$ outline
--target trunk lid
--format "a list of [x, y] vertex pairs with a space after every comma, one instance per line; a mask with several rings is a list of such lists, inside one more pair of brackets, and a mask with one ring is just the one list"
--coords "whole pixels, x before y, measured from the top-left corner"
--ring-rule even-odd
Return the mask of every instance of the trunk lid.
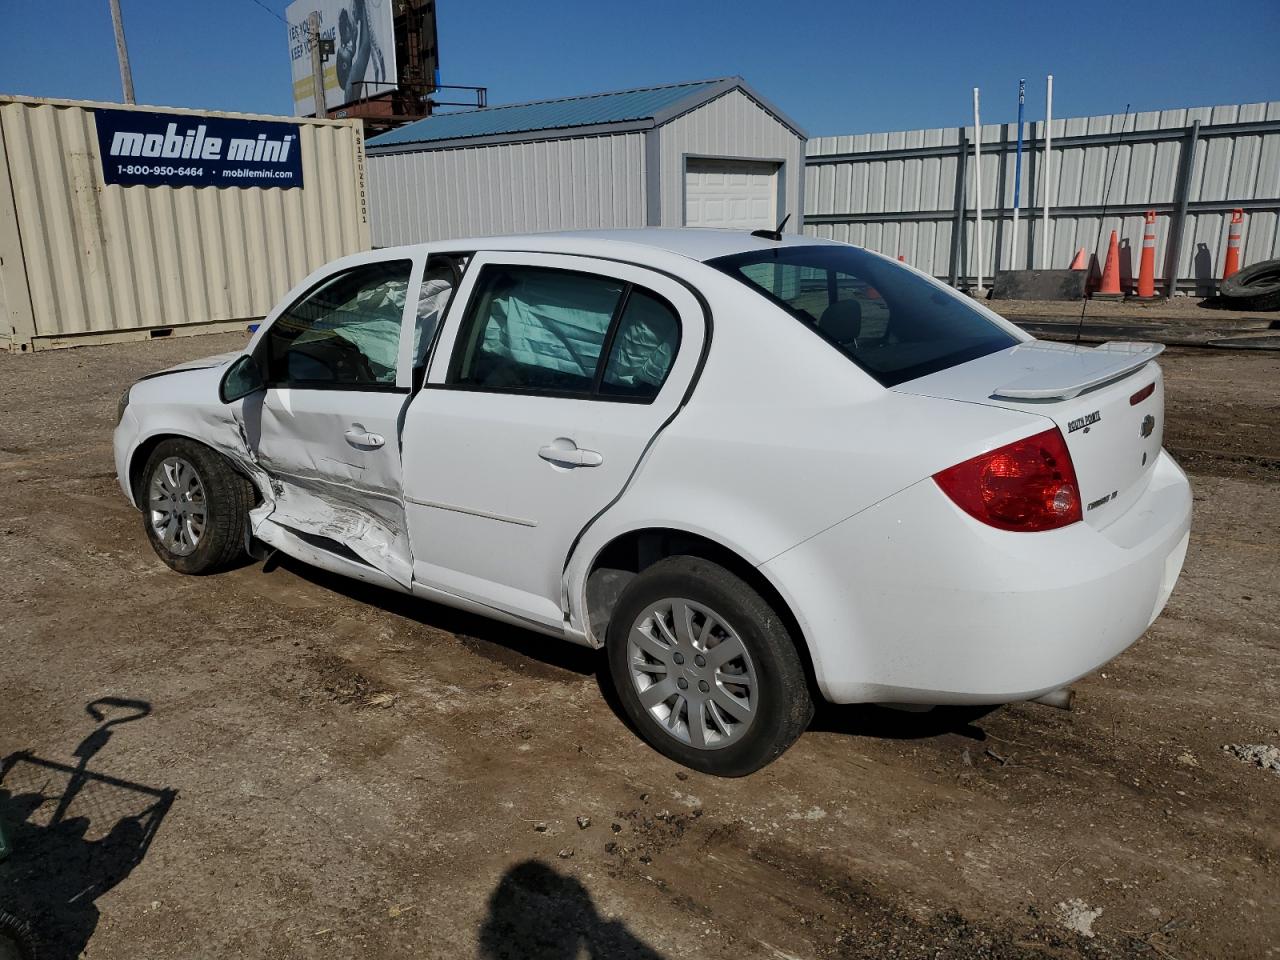
[[1057, 425], [1068, 447], [1077, 476], [1085, 522], [1099, 529], [1119, 518], [1144, 493], [1162, 444], [1164, 395], [1161, 368], [1152, 360], [1164, 347], [1158, 344], [1110, 343], [1092, 347], [1033, 340], [892, 388], [901, 393], [1002, 407], [1044, 416]]

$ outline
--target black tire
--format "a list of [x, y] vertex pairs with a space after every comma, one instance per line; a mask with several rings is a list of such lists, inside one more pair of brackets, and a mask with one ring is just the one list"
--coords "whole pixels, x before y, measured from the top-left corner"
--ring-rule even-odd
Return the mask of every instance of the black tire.
[[30, 924], [0, 909], [0, 960], [36, 960], [37, 954], [36, 939]]
[[[776, 759], [799, 737], [813, 717], [813, 705], [801, 656], [784, 620], [762, 596], [746, 582], [716, 563], [697, 557], [681, 556], [662, 560], [643, 571], [627, 586], [611, 615], [606, 642], [611, 677], [628, 718], [651, 746], [670, 758], [694, 770], [723, 777], [746, 776]], [[755, 674], [755, 699], [752, 718], [737, 738], [726, 738], [718, 748], [697, 748], [673, 734], [641, 702], [637, 681], [633, 680], [629, 639], [633, 628], [653, 605], [675, 597], [709, 609], [736, 634], [749, 655]], [[674, 694], [678, 710], [680, 694]]]
[[[235, 471], [224, 457], [210, 448], [192, 440], [175, 438], [163, 441], [152, 451], [144, 468], [136, 496], [142, 509], [145, 532], [157, 554], [168, 566], [181, 573], [195, 575], [210, 573], [226, 567], [241, 557], [244, 552], [247, 515], [253, 504], [253, 488], [247, 479]], [[153, 527], [149, 499], [153, 481], [162, 464], [175, 457], [191, 465], [203, 486], [205, 511], [203, 529], [191, 552], [180, 554], [171, 549]]]
[[1220, 294], [1233, 308], [1251, 310], [1280, 310], [1280, 258], [1249, 265], [1221, 282]]

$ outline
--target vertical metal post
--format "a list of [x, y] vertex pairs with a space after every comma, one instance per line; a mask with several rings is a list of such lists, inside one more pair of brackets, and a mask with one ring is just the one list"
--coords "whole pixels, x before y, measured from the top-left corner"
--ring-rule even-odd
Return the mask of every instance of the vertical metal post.
[[1170, 225], [1170, 238], [1167, 250], [1166, 266], [1167, 284], [1166, 295], [1172, 298], [1175, 294], [1181, 260], [1182, 241], [1185, 227], [1191, 182], [1200, 125], [1200, 120], [1195, 120], [1189, 127], [1182, 154], [1175, 197], [1176, 211]]
[[19, 351], [28, 350], [37, 331], [28, 273], [19, 224], [4, 130], [0, 124], [0, 353], [7, 348]]
[[981, 148], [982, 134], [979, 105], [980, 94], [979, 88], [973, 87], [975, 162], [975, 206], [976, 210], [975, 229], [975, 261], [976, 291], [980, 296], [983, 292], [983, 270], [984, 272], [982, 181], [982, 163]]
[[313, 114], [318, 118], [327, 117], [327, 106], [324, 88], [323, 67], [323, 59], [320, 42], [320, 15], [318, 11], [312, 11], [308, 17], [308, 34], [312, 67], [313, 81]]
[[1044, 136], [1044, 172], [1043, 179], [1044, 185], [1041, 248], [1041, 269], [1050, 269], [1050, 244], [1049, 240], [1051, 192], [1053, 186], [1051, 157], [1053, 76], [1048, 74], [1047, 81], [1045, 131]]
[[114, 31], [117, 54], [125, 104], [135, 104], [133, 82], [125, 37], [119, 0], [109, 0], [110, 8]]
[[961, 128], [959, 134], [957, 173], [955, 192], [955, 214], [950, 249], [950, 283], [954, 288], [959, 285], [961, 262], [961, 247], [965, 223], [965, 207], [966, 173], [968, 149], [968, 139], [966, 130]]
[[1019, 215], [1021, 199], [1021, 175], [1023, 144], [1024, 110], [1025, 96], [1025, 79], [1019, 80], [1018, 101], [1017, 132], [1012, 223], [1010, 250], [1010, 269], [1018, 269], [1018, 255], [1017, 251], [1018, 239]]

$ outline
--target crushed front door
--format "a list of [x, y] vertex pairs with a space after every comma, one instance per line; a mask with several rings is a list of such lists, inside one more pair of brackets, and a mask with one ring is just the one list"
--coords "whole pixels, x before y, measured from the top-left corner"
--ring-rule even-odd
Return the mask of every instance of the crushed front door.
[[272, 500], [255, 514], [255, 530], [266, 524], [281, 526], [313, 547], [370, 565], [407, 589], [412, 579], [412, 562], [404, 517], [400, 439], [401, 414], [409, 396], [414, 307], [421, 264], [405, 259], [365, 261], [328, 275], [281, 313], [266, 331], [254, 351], [267, 380], [267, 390], [247, 399], [243, 412], [247, 438], [270, 481]]

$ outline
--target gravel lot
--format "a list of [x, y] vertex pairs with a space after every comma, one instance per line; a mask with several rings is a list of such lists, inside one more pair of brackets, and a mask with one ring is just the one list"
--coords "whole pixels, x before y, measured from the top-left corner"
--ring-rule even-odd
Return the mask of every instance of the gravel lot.
[[[1280, 774], [1226, 752], [1223, 745], [1280, 745], [1280, 354], [1200, 351], [1167, 355], [1169, 447], [1193, 475], [1198, 508], [1185, 572], [1167, 610], [1141, 642], [1080, 686], [1074, 713], [1023, 704], [983, 713], [900, 714], [869, 707], [828, 709], [782, 760], [747, 780], [721, 781], [682, 771], [648, 749], [618, 718], [591, 652], [281, 562], [199, 579], [174, 575], [156, 559], [115, 484], [109, 444], [118, 393], [140, 373], [237, 346], [241, 336], [216, 336], [0, 357], [0, 758], [0, 815], [16, 823], [17, 856], [0, 869], [0, 906], [16, 907], [40, 926], [52, 956], [125, 957], [688, 957], [1280, 957]], [[143, 703], [99, 705], [105, 729], [86, 708], [103, 697]]]

